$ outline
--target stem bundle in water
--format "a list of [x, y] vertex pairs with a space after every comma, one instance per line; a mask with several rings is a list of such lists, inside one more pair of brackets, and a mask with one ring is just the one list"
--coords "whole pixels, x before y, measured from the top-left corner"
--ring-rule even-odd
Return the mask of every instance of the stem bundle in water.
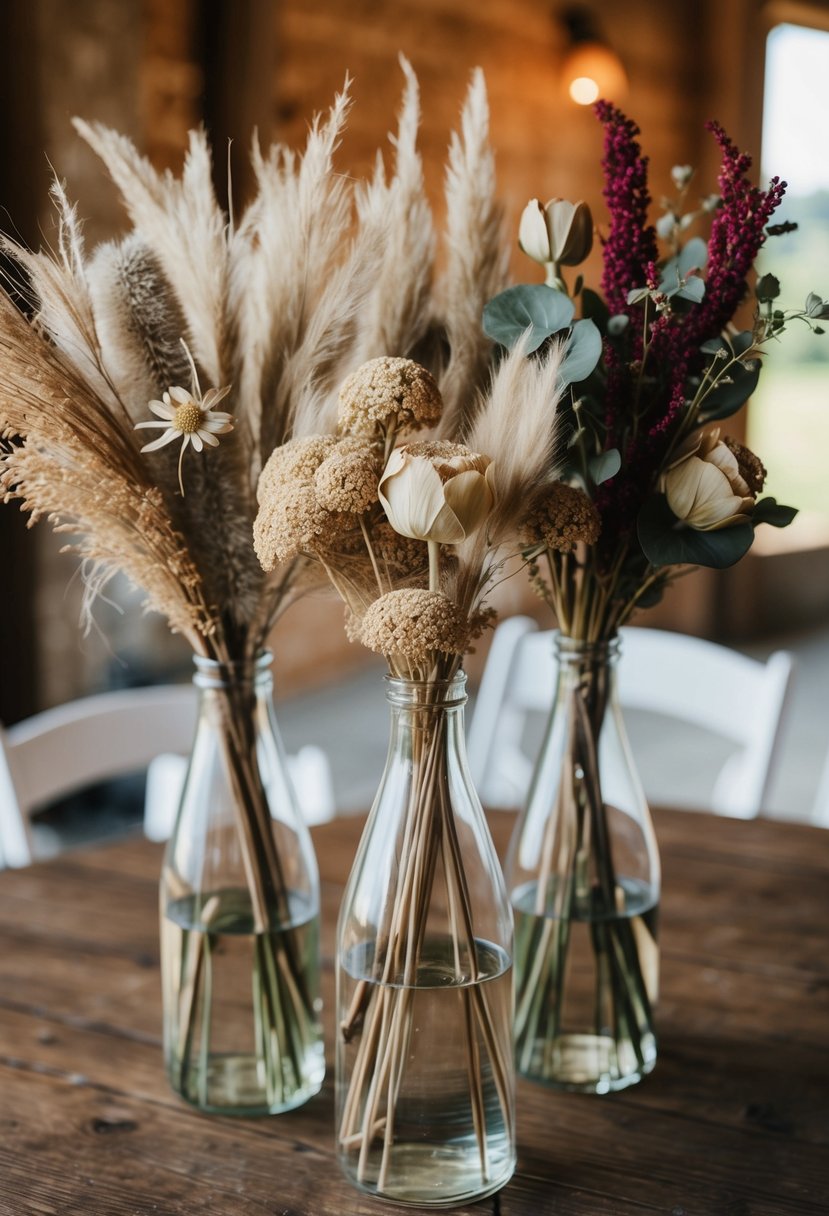
[[[514, 881], [512, 894], [516, 939], [516, 1060], [522, 1075], [565, 1089], [599, 1092], [622, 1089], [652, 1070], [657, 1055], [652, 1013], [658, 986], [658, 868], [647, 809], [637, 780], [631, 776], [628, 791], [620, 778], [630, 758], [613, 694], [613, 657], [605, 646], [596, 654], [571, 642], [572, 652], [560, 654], [559, 695], [545, 753], [543, 749], [527, 810], [511, 853]], [[615, 751], [611, 782], [624, 807], [606, 801], [599, 742], [604, 729]], [[537, 838], [545, 784], [552, 780], [555, 793], [552, 808], [546, 810], [537, 864], [529, 865], [527, 841]]]
[[386, 893], [384, 921], [375, 939], [352, 945], [341, 960], [339, 1004], [345, 1015], [340, 1027], [339, 1150], [345, 1170], [364, 1189], [404, 1202], [448, 1204], [501, 1187], [513, 1169], [512, 1046], [510, 1029], [512, 1002], [511, 958], [505, 949], [476, 935], [472, 903], [452, 800], [447, 747], [447, 727], [444, 709], [435, 703], [411, 711], [411, 777], [395, 870]]
[[281, 829], [284, 857], [277, 846], [270, 799], [291, 800], [284, 773], [284, 760], [269, 718], [270, 676], [265, 672], [231, 681], [218, 663], [196, 676], [202, 690], [200, 717], [178, 823], [165, 860], [161, 906], [166, 1060], [171, 1084], [184, 1098], [206, 1111], [235, 1114], [265, 1114], [291, 1109], [318, 1091], [323, 1079], [324, 1065], [317, 1007], [318, 971], [318, 905], [313, 858], [303, 858], [293, 827]]

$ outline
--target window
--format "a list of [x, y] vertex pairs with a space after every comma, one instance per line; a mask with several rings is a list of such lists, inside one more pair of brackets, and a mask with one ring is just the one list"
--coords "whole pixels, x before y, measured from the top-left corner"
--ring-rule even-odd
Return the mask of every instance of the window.
[[[797, 232], [768, 240], [757, 266], [760, 272], [772, 272], [782, 281], [781, 306], [799, 308], [810, 290], [829, 297], [829, 157], [826, 150], [829, 125], [829, 32], [783, 23], [769, 33], [767, 45], [763, 125], [762, 172], [765, 179], [775, 172], [789, 183], [788, 193], [774, 221], [791, 220], [801, 225]], [[762, 453], [769, 469], [768, 491], [780, 501], [800, 507], [802, 514], [789, 531], [792, 543], [825, 543], [829, 535], [829, 333], [816, 337], [800, 322], [789, 329], [778, 346], [772, 343], [748, 417], [748, 443]]]

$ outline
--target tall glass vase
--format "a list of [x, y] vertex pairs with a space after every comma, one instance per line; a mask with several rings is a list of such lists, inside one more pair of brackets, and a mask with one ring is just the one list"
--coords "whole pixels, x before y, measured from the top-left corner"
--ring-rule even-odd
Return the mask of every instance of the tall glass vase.
[[501, 873], [481, 807], [467, 771], [463, 726], [466, 680], [462, 673], [448, 683], [425, 683], [389, 678], [387, 694], [391, 709], [391, 736], [385, 772], [348, 883], [339, 919], [337, 961], [337, 1150], [345, 1175], [360, 1188], [393, 1201], [427, 1206], [444, 1206], [471, 1201], [499, 1189], [511, 1176], [515, 1162], [514, 1115], [512, 920]]
[[561, 1089], [600, 1093], [623, 1089], [651, 1071], [657, 1057], [652, 1014], [658, 987], [657, 923], [660, 887], [659, 859], [650, 814], [633, 761], [620, 710], [616, 686], [619, 639], [589, 644], [557, 635], [558, 683], [553, 710], [524, 811], [515, 827], [506, 869], [516, 931], [516, 1057], [519, 1074]]
[[316, 862], [309, 834], [297, 809], [272, 708], [271, 656], [267, 653], [251, 664], [222, 664], [197, 657], [194, 681], [200, 691], [199, 718], [175, 828], [165, 853], [160, 891], [165, 1063], [172, 1088], [198, 1108], [212, 1113], [251, 1115], [277, 1113], [299, 1105], [319, 1090], [325, 1073], [318, 1006], [318, 948], [319, 892]]

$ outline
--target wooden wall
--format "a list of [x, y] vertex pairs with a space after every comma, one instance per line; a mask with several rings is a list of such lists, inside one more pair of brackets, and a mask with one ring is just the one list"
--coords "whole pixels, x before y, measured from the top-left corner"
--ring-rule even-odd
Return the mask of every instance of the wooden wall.
[[[483, 67], [489, 91], [500, 190], [515, 221], [528, 197], [585, 197], [600, 210], [601, 132], [590, 108], [579, 108], [563, 95], [558, 74], [567, 38], [551, 6], [531, 0], [355, 0], [344, 6], [333, 0], [281, 0], [276, 34], [278, 53], [276, 131], [286, 141], [300, 145], [310, 113], [326, 107], [348, 72], [353, 78], [354, 105], [341, 155], [344, 170], [360, 174], [369, 171], [374, 153], [392, 127], [402, 81], [396, 59], [402, 50], [411, 60], [421, 82], [423, 111], [422, 146], [430, 192], [439, 201], [445, 152], [472, 68]], [[759, 0], [733, 0], [727, 6], [707, 0], [627, 0], [613, 5], [593, 4], [607, 39], [617, 49], [626, 68], [631, 88], [622, 105], [642, 126], [644, 147], [651, 157], [654, 193], [670, 189], [669, 168], [675, 163], [716, 163], [701, 123], [714, 114], [736, 126], [735, 135], [757, 146], [759, 117], [752, 130], [723, 80], [721, 108], [711, 86], [722, 75], [719, 59], [728, 54], [732, 76], [739, 74], [740, 49], [760, 37]], [[721, 41], [716, 30], [724, 30], [723, 45], [712, 65], [709, 48]], [[754, 58], [751, 72], [762, 78], [762, 59]]]

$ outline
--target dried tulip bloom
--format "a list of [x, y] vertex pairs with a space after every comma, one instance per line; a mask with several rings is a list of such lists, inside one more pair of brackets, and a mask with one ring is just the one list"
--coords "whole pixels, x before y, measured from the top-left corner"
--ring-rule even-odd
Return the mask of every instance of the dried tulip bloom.
[[469, 624], [461, 607], [440, 592], [416, 588], [393, 590], [373, 602], [364, 615], [358, 636], [364, 645], [393, 662], [402, 660], [421, 669], [431, 666], [437, 654], [451, 655], [464, 653], [469, 637]]
[[[661, 478], [659, 488], [665, 495], [670, 509], [680, 522], [698, 531], [711, 531], [747, 522], [754, 505], [754, 492], [742, 474], [737, 455], [720, 437], [719, 427], [690, 437]], [[758, 471], [754, 466], [749, 473], [756, 482]], [[742, 449], [749, 457], [754, 455]]]
[[559, 481], [552, 484], [524, 521], [520, 530], [521, 542], [529, 549], [545, 549], [566, 554], [574, 551], [578, 543], [593, 545], [598, 540], [601, 528], [600, 516], [593, 503], [584, 490]]
[[491, 511], [494, 503], [490, 471], [492, 467], [489, 457], [475, 453], [463, 445], [437, 441], [407, 445], [393, 450], [380, 481], [379, 496], [387, 517], [397, 532], [416, 539], [447, 544], [459, 544], [480, 527]]
[[543, 205], [536, 199], [531, 200], [524, 209], [519, 226], [519, 246], [528, 256], [539, 263], [574, 266], [585, 260], [591, 251], [593, 242], [593, 227], [590, 209], [585, 202], [573, 203], [567, 200], [555, 198]]
[[735, 457], [741, 477], [747, 484], [752, 494], [757, 494], [761, 492], [764, 486], [767, 475], [767, 471], [759, 458], [747, 448], [729, 436], [724, 436], [723, 441]]
[[437, 384], [429, 372], [416, 362], [405, 358], [384, 356], [365, 363], [348, 376], [341, 386], [339, 395], [338, 428], [342, 432], [360, 434], [402, 429], [415, 430], [434, 425], [441, 417], [442, 399]]

